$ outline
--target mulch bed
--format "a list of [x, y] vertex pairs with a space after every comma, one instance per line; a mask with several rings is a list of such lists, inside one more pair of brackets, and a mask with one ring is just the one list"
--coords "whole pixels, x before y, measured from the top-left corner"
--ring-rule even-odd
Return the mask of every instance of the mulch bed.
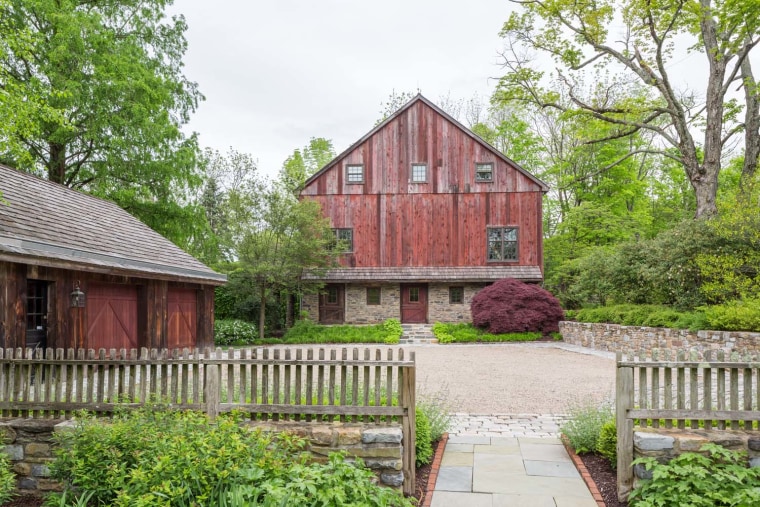
[[594, 454], [585, 454], [578, 457], [585, 466], [604, 501], [605, 507], [628, 507], [628, 502], [619, 502], [617, 496], [617, 478], [616, 471], [611, 468], [608, 460], [600, 455]]
[[2, 507], [39, 507], [43, 505], [43, 498], [38, 496], [26, 495], [15, 497], [12, 501], [2, 504]]

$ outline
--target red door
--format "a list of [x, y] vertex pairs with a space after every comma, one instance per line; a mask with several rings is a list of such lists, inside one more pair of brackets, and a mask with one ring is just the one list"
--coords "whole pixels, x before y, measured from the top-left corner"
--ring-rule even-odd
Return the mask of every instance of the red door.
[[327, 284], [324, 289], [324, 292], [320, 294], [319, 301], [319, 322], [323, 324], [342, 324], [344, 320], [345, 297], [344, 286], [340, 284]]
[[189, 347], [194, 347], [196, 344], [197, 328], [197, 293], [195, 289], [169, 288], [167, 297], [168, 301], [168, 335], [167, 344], [170, 349]]
[[427, 285], [421, 284], [401, 284], [401, 323], [427, 323]]
[[93, 349], [104, 348], [108, 350], [112, 348], [118, 349], [123, 348], [129, 349], [138, 347], [137, 318], [137, 287], [128, 285], [102, 285], [90, 284], [87, 289], [87, 347]]

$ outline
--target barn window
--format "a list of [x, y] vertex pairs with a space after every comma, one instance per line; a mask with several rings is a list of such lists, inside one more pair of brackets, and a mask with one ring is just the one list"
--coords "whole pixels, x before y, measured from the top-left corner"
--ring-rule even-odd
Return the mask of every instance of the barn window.
[[515, 227], [491, 227], [487, 229], [487, 238], [488, 243], [487, 248], [487, 256], [488, 261], [518, 261], [518, 229]]
[[411, 181], [415, 183], [423, 183], [427, 181], [427, 174], [426, 168], [427, 170], [426, 164], [414, 163], [411, 167]]
[[353, 230], [350, 228], [334, 228], [333, 231], [335, 235], [336, 245], [340, 243], [342, 247], [341, 250], [343, 252], [353, 252]]
[[476, 163], [475, 180], [477, 182], [489, 182], [493, 181], [493, 163]]
[[378, 287], [368, 287], [366, 290], [366, 305], [381, 305], [381, 289]]
[[327, 291], [326, 298], [328, 304], [337, 304], [338, 302], [338, 289], [335, 285], [331, 285], [327, 287]]
[[450, 304], [464, 304], [464, 288], [460, 286], [453, 286], [449, 288], [449, 300]]
[[364, 166], [360, 164], [348, 164], [346, 167], [346, 181], [353, 184], [358, 183], [364, 183]]

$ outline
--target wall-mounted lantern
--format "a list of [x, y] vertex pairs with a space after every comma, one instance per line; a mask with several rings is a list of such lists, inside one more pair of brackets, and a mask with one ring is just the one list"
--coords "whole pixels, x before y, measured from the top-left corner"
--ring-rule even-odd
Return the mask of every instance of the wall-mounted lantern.
[[73, 308], [81, 308], [85, 307], [85, 303], [86, 299], [85, 297], [85, 293], [80, 290], [79, 281], [74, 283], [74, 289], [70, 295], [70, 306]]

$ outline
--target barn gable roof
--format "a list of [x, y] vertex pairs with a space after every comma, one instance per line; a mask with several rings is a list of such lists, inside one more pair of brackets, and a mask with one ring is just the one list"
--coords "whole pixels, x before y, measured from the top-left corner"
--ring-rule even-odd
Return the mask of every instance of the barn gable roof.
[[219, 285], [226, 280], [226, 276], [215, 272], [128, 213], [114, 203], [85, 194], [0, 164], [0, 192], [5, 202], [0, 201], [0, 260], [68, 269]]
[[534, 176], [521, 166], [501, 152], [496, 148], [466, 127], [421, 94], [418, 94], [393, 114], [380, 123], [309, 178], [304, 182], [304, 187], [308, 186], [326, 172], [336, 165], [344, 158], [367, 140], [418, 102], [424, 103], [445, 119], [460, 129], [468, 136], [488, 150], [539, 186], [542, 192], [548, 192], [548, 185], [544, 182]]

